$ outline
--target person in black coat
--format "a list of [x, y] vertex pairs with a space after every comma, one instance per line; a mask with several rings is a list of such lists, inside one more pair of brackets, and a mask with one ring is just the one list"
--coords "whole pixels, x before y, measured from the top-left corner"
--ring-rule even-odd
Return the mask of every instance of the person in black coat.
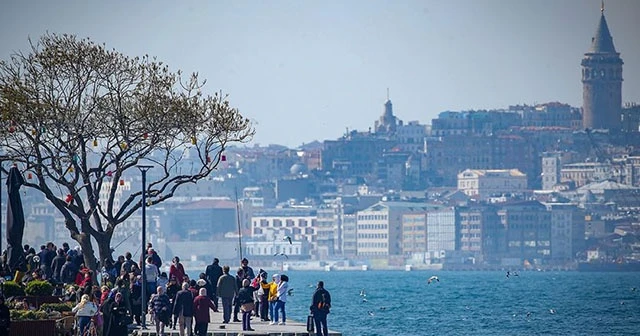
[[324, 289], [324, 282], [319, 280], [316, 290], [313, 295], [312, 299], [312, 303], [310, 307], [310, 311], [313, 316], [316, 332], [316, 336], [328, 336], [327, 318], [327, 314], [329, 314], [331, 305], [331, 297], [329, 292]]
[[222, 268], [219, 264], [219, 258], [214, 258], [212, 264], [207, 266], [205, 272], [207, 281], [211, 284], [211, 291], [207, 291], [209, 296], [216, 306], [218, 305], [217, 288], [218, 279], [222, 276], [223, 272]]
[[253, 294], [256, 289], [250, 285], [251, 281], [245, 278], [242, 282], [242, 288], [239, 290], [237, 298], [237, 304], [242, 312], [242, 317], [243, 331], [255, 331], [250, 327], [251, 314], [255, 307], [254, 305]]
[[10, 317], [10, 312], [9, 308], [5, 305], [5, 300], [3, 296], [0, 296], [0, 336], [8, 336], [11, 322]]
[[191, 335], [193, 314], [193, 304], [194, 298], [193, 294], [189, 289], [189, 284], [185, 282], [182, 285], [182, 289], [176, 293], [174, 302], [173, 311], [174, 316], [178, 316], [178, 322], [180, 333], [180, 335], [185, 335], [185, 328], [190, 336]]
[[104, 317], [103, 334], [105, 336], [118, 336], [127, 335], [128, 331], [127, 326], [127, 308], [121, 293], [117, 292], [113, 298], [107, 299], [101, 308]]
[[62, 266], [65, 264], [66, 260], [63, 249], [58, 249], [57, 255], [54, 257], [51, 263], [51, 268], [53, 272], [53, 278], [56, 282], [60, 282], [60, 277]]

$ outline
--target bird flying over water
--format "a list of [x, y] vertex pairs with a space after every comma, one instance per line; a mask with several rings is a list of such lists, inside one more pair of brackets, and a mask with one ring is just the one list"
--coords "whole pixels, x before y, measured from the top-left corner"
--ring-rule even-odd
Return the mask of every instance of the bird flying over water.
[[550, 309], [549, 310], [550, 314], [555, 314], [556, 312], [556, 310], [552, 308]]
[[282, 239], [286, 241], [288, 241], [291, 245], [292, 243], [292, 238], [290, 236], [286, 236]]
[[374, 315], [373, 311], [368, 311], [368, 313], [370, 316], [374, 316], [375, 314]]
[[510, 276], [510, 271], [507, 271], [506, 274], [506, 278], [509, 278]]
[[428, 280], [428, 284], [433, 283], [431, 282], [435, 281], [439, 282], [439, 278], [438, 277], [434, 275], [435, 276], [431, 276]]
[[294, 288], [290, 288], [289, 290], [288, 288], [287, 295], [289, 296], [293, 296], [293, 292]]
[[365, 297], [366, 297], [365, 289], [364, 288], [362, 289], [361, 290], [359, 295]]
[[283, 252], [278, 253], [274, 254], [274, 256], [284, 256], [287, 260], [288, 258], [288, 256]]

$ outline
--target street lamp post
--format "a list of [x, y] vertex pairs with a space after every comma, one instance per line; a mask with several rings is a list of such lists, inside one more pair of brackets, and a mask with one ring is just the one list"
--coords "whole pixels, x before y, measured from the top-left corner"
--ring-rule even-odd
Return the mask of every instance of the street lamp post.
[[142, 305], [141, 320], [142, 328], [146, 330], [146, 306], [147, 302], [146, 295], [146, 268], [144, 264], [145, 260], [146, 232], [146, 192], [147, 194], [146, 185], [146, 174], [149, 169], [154, 167], [150, 165], [137, 165], [137, 168], [141, 171], [142, 175], [142, 195], [141, 199], [142, 203], [142, 247], [143, 265], [140, 266], [142, 273], [142, 281], [141, 285]]

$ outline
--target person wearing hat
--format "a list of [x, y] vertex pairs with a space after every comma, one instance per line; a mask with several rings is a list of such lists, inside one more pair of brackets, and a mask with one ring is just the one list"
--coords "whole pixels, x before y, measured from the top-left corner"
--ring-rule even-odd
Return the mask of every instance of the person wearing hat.
[[198, 296], [194, 299], [193, 304], [193, 311], [195, 320], [195, 324], [196, 334], [198, 335], [207, 336], [207, 331], [208, 325], [210, 321], [210, 315], [209, 311], [210, 309], [217, 313], [218, 309], [210, 299], [207, 294], [206, 288], [200, 288]]
[[243, 271], [244, 279], [249, 279], [251, 282], [255, 277], [254, 271], [249, 265], [248, 267], [249, 262], [247, 258], [243, 258], [241, 261], [241, 267]]
[[104, 320], [103, 331], [103, 336], [119, 336], [126, 335], [128, 331], [127, 326], [127, 310], [122, 293], [118, 292], [113, 297], [107, 299], [100, 309], [102, 311]]
[[242, 287], [238, 293], [237, 302], [242, 312], [242, 319], [243, 331], [254, 331], [250, 325], [251, 316], [252, 312], [255, 308], [253, 298], [254, 287], [250, 286], [251, 281], [245, 278], [242, 282]]

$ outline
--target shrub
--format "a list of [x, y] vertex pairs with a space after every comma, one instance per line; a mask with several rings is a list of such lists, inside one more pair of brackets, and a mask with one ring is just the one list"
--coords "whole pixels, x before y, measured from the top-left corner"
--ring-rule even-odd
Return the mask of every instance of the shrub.
[[17, 296], [24, 296], [25, 294], [24, 288], [19, 284], [14, 281], [5, 281], [2, 288], [3, 288], [3, 292], [5, 297], [7, 298]]
[[47, 319], [48, 316], [46, 312], [42, 311], [24, 310], [10, 310], [10, 316], [11, 320], [15, 321], [28, 320], [38, 320]]
[[42, 310], [47, 311], [47, 310], [52, 311], [64, 312], [68, 312], [72, 310], [72, 306], [71, 303], [45, 303], [40, 306], [41, 311]]
[[35, 280], [28, 283], [25, 290], [25, 294], [32, 296], [51, 296], [53, 292], [53, 287], [50, 282], [44, 281]]

